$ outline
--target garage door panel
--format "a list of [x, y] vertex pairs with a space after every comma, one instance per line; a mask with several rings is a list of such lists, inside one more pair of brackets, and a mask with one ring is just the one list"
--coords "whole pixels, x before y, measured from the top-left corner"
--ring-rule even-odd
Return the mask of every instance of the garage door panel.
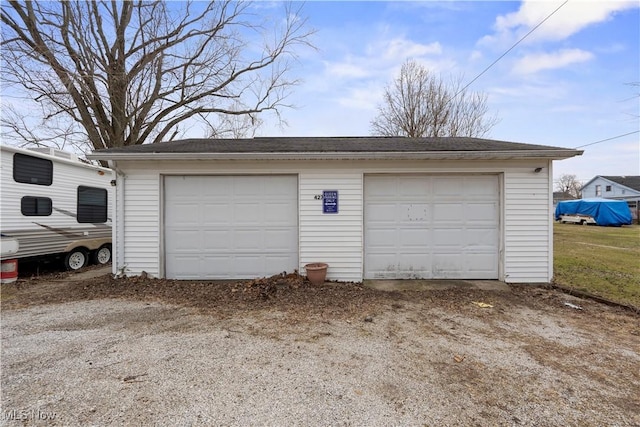
[[239, 276], [258, 277], [264, 275], [265, 264], [264, 257], [258, 254], [242, 254], [238, 253], [233, 255], [231, 258], [231, 270], [229, 274], [234, 277]]
[[277, 196], [278, 198], [282, 198], [293, 201], [298, 199], [296, 196], [297, 192], [297, 183], [295, 180], [291, 180], [289, 176], [272, 176], [268, 178], [272, 185], [270, 185], [263, 187], [262, 191], [265, 195], [270, 196]]
[[202, 255], [198, 257], [200, 259], [201, 267], [206, 265], [206, 266], [217, 271], [222, 271], [230, 273], [234, 270], [229, 268], [232, 264], [233, 257], [228, 254], [221, 254], [215, 255], [207, 254], [209, 255]]
[[493, 261], [493, 254], [489, 253], [486, 254], [476, 253], [465, 255], [465, 263], [467, 268], [469, 272], [489, 273], [493, 272], [492, 271], [491, 265]]
[[207, 176], [165, 177], [165, 273], [168, 278], [211, 279], [250, 278], [270, 275], [284, 271], [292, 271], [298, 267], [297, 176]]
[[467, 228], [464, 234], [466, 246], [474, 246], [490, 248], [493, 250], [497, 245], [497, 237], [495, 234], [495, 230], [491, 229], [475, 228]]
[[[223, 229], [207, 229], [198, 234], [202, 235], [203, 241], [202, 246], [205, 251], [224, 251], [231, 247], [233, 243], [233, 235], [231, 230]], [[195, 241], [188, 247], [193, 251]]]
[[432, 231], [433, 238], [431, 242], [431, 245], [436, 248], [459, 247], [465, 244], [466, 239], [464, 231], [459, 229], [447, 228], [439, 228]]
[[174, 238], [174, 247], [176, 252], [185, 251], [189, 251], [193, 247], [194, 243], [198, 244], [201, 240], [201, 236], [198, 232], [191, 230], [181, 230], [175, 229], [172, 231]]
[[[285, 265], [290, 259], [290, 255], [284, 255], [270, 254], [264, 257], [264, 261], [266, 266], [273, 265]], [[276, 274], [281, 273], [285, 271], [292, 272], [292, 270], [286, 270], [274, 270], [272, 274]]]
[[466, 206], [465, 212], [467, 212], [467, 221], [477, 222], [484, 221], [489, 221], [493, 223], [497, 215], [497, 203], [489, 203], [477, 202], [475, 203], [467, 203]]
[[464, 182], [466, 196], [481, 198], [488, 197], [494, 198], [495, 194], [495, 185], [496, 187], [495, 177], [491, 176], [479, 176], [471, 179], [467, 178]]
[[394, 252], [381, 252], [383, 251], [373, 254], [369, 254], [367, 260], [373, 268], [380, 272], [389, 270], [389, 266], [392, 266], [394, 268], [397, 263], [396, 260], [397, 254]]
[[174, 202], [170, 214], [166, 216], [166, 220], [175, 226], [179, 226], [185, 224], [189, 225], [199, 221], [199, 205], [196, 203]]
[[[227, 203], [216, 203], [204, 202], [203, 204], [204, 210], [202, 214], [202, 221], [203, 225], [212, 226], [228, 226], [232, 217], [233, 207]], [[196, 211], [200, 208], [197, 206], [193, 208]]]
[[252, 251], [256, 252], [260, 251], [264, 246], [262, 231], [259, 229], [237, 229], [233, 231], [233, 243], [227, 249], [236, 252]]
[[498, 177], [489, 175], [468, 176], [464, 175], [438, 176], [420, 175], [374, 175], [365, 177], [365, 278], [489, 278], [498, 279], [499, 229], [499, 202]]
[[397, 231], [394, 227], [394, 229], [376, 229], [372, 230], [367, 233], [367, 245], [372, 248], [395, 248], [396, 246]]
[[228, 199], [233, 194], [232, 189], [232, 182], [230, 178], [226, 177], [219, 177], [219, 179], [213, 182], [206, 177], [188, 177], [189, 179], [193, 178], [193, 184], [194, 184], [188, 193], [189, 197], [201, 197], [212, 201]]
[[170, 258], [172, 259], [167, 259], [167, 268], [171, 267], [173, 269], [183, 278], [188, 279], [197, 279], [200, 268], [201, 262], [200, 257], [194, 257], [190, 255], [184, 255], [176, 254]]
[[421, 248], [423, 252], [425, 247], [430, 240], [430, 231], [424, 228], [413, 228], [409, 229], [400, 229], [396, 232], [399, 237], [399, 244], [405, 248], [409, 248], [414, 247]]
[[429, 205], [422, 203], [401, 203], [396, 206], [399, 215], [397, 219], [404, 223], [414, 223], [421, 222], [423, 223], [429, 221], [431, 216], [431, 210]]
[[416, 195], [423, 196], [428, 196], [431, 192], [431, 187], [430, 182], [425, 181], [422, 177], [416, 176], [409, 176], [400, 178], [397, 183], [397, 194], [403, 198], [413, 199]]
[[254, 180], [255, 177], [243, 176], [236, 176], [232, 178], [229, 177], [233, 191], [232, 196], [238, 198], [253, 198], [260, 197], [264, 192], [264, 183]]
[[291, 241], [296, 240], [297, 238], [297, 230], [292, 228], [285, 229], [272, 229], [263, 231], [264, 237], [264, 247], [272, 252], [273, 250], [291, 253]]
[[432, 179], [433, 183], [433, 193], [436, 198], [440, 197], [449, 198], [455, 197], [458, 198], [464, 194], [464, 180], [457, 177], [435, 177]]
[[260, 204], [258, 203], [236, 202], [234, 205], [234, 215], [232, 219], [232, 224], [243, 225], [247, 224], [252, 225], [260, 223], [262, 219], [262, 210]]
[[407, 251], [397, 262], [401, 269], [406, 271], [413, 270], [427, 270], [431, 262], [432, 257], [427, 253], [423, 251], [425, 250], [420, 251], [416, 250], [415, 252]]
[[294, 224], [296, 220], [296, 213], [292, 213], [291, 207], [292, 201], [280, 203], [265, 203], [263, 206], [263, 210], [264, 220], [272, 224], [289, 225], [293, 222]]
[[395, 222], [395, 213], [397, 209], [397, 203], [371, 203], [371, 213], [368, 219], [368, 224], [372, 224], [378, 222], [386, 222], [391, 223]]
[[459, 251], [452, 251], [448, 253], [438, 253], [433, 255], [433, 268], [434, 272], [446, 272], [450, 273], [455, 272], [462, 272], [464, 263], [463, 258]]
[[397, 181], [388, 180], [383, 177], [375, 177], [371, 176], [366, 178], [369, 184], [365, 190], [367, 196], [372, 197], [389, 198], [390, 195], [397, 194]]
[[433, 206], [433, 217], [434, 221], [440, 221], [449, 223], [452, 222], [461, 222], [465, 215], [464, 205], [461, 203], [438, 203]]

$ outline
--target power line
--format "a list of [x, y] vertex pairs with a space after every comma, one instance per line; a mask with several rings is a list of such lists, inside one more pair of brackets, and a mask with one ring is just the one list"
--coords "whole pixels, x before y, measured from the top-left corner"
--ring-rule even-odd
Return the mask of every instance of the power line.
[[628, 133], [608, 138], [597, 141], [583, 145], [576, 147], [573, 149], [577, 149], [586, 147], [600, 143], [623, 137], [626, 136], [638, 133], [640, 132], [640, 130], [636, 130]]
[[473, 83], [491, 68], [504, 57], [512, 50], [524, 40], [557, 12], [565, 5], [567, 4], [569, 0], [565, 0], [564, 2], [546, 17], [526, 34], [522, 37], [514, 44], [500, 56], [495, 60], [473, 79], [465, 86], [456, 93], [452, 98], [453, 99], [469, 87]]

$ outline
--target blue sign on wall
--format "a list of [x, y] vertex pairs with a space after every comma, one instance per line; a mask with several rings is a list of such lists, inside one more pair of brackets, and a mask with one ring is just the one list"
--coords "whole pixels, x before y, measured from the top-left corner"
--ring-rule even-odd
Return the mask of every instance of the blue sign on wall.
[[323, 214], [338, 214], [338, 190], [324, 190], [322, 199], [323, 207]]

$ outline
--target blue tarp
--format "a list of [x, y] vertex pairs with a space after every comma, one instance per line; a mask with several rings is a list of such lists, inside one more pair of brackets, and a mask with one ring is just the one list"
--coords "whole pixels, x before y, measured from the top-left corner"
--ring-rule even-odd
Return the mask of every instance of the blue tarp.
[[615, 226], [628, 225], [632, 223], [632, 217], [631, 212], [626, 201], [620, 200], [596, 199], [579, 199], [581, 200], [559, 201], [555, 211], [555, 219], [559, 220], [561, 215], [587, 215], [593, 217], [597, 224], [603, 226]]

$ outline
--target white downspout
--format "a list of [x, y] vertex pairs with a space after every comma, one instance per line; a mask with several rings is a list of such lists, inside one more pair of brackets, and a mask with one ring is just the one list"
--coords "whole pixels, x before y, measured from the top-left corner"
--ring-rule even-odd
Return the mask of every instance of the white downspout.
[[549, 256], [548, 259], [548, 283], [552, 283], [554, 272], [554, 225], [555, 221], [553, 207], [553, 194], [554, 190], [553, 171], [553, 160], [548, 160], [548, 176], [549, 196], [547, 218], [549, 224], [548, 239]]
[[110, 160], [108, 163], [110, 168], [116, 172], [116, 203], [114, 204], [113, 213], [115, 216], [115, 221], [112, 230], [112, 239], [114, 243], [112, 247], [114, 254], [112, 261], [112, 273], [117, 277], [124, 275], [126, 266], [125, 261], [125, 235], [124, 231], [125, 197], [125, 187], [126, 175], [117, 166], [116, 161]]

